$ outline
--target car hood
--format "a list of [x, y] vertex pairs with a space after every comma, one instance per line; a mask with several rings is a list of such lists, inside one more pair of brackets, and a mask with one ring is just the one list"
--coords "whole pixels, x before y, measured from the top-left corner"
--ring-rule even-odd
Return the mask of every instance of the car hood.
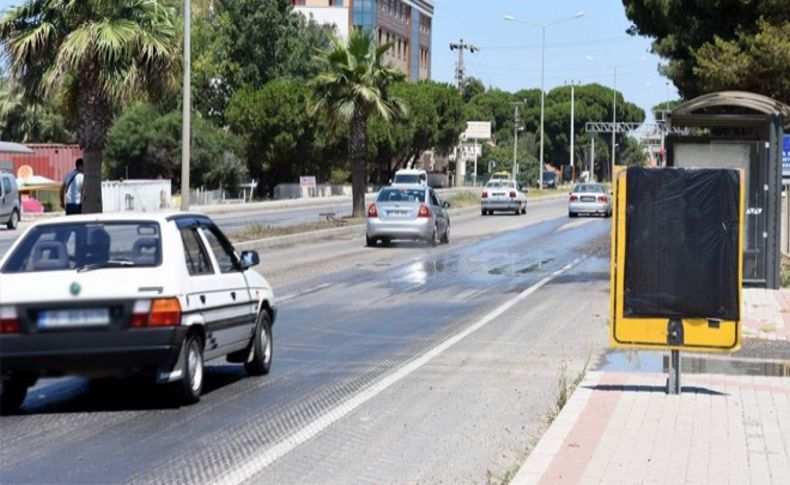
[[176, 295], [176, 289], [171, 277], [161, 268], [107, 268], [81, 272], [73, 270], [20, 273], [3, 273], [0, 277], [0, 304], [13, 304], [55, 301], [70, 301], [116, 299], [148, 298], [163, 295]]

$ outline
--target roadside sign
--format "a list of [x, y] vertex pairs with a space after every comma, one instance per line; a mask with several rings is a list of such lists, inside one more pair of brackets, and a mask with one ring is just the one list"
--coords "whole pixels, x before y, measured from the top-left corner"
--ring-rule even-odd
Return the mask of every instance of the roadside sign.
[[679, 351], [735, 352], [741, 345], [741, 308], [743, 224], [745, 195], [742, 170], [716, 169], [639, 168], [631, 167], [617, 175], [614, 186], [616, 196], [611, 238], [612, 248], [610, 284], [610, 342], [613, 347]]
[[303, 188], [313, 189], [316, 188], [317, 183], [316, 182], [316, 177], [314, 176], [300, 176], [300, 186]]
[[491, 138], [491, 122], [471, 121], [467, 123], [467, 128], [463, 135], [464, 139], [469, 140], [475, 139], [478, 140], [487, 140]]
[[784, 179], [790, 179], [790, 134], [786, 134], [783, 136], [782, 151], [782, 166], [783, 170], [782, 173]]

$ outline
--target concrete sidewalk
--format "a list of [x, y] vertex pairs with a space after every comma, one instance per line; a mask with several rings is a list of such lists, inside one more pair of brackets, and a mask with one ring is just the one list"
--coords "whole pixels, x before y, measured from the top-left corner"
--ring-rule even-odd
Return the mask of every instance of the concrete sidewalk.
[[[592, 483], [687, 484], [790, 484], [790, 376], [790, 354], [785, 363], [776, 363], [785, 377], [684, 373], [682, 379], [683, 392], [680, 396], [666, 395], [666, 373], [588, 372], [563, 409], [533, 450], [511, 483], [516, 484]], [[743, 293], [743, 338], [790, 341], [790, 292], [786, 290], [745, 289]], [[722, 361], [709, 360], [708, 372]]]

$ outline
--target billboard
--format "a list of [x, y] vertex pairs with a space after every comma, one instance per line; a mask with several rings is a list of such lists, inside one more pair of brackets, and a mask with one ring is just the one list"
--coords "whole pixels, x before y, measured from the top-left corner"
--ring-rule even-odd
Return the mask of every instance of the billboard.
[[463, 135], [464, 139], [469, 140], [487, 140], [491, 138], [491, 122], [471, 121], [467, 123], [467, 128]]
[[783, 137], [782, 150], [782, 169], [783, 179], [790, 179], [790, 135], [786, 133]]

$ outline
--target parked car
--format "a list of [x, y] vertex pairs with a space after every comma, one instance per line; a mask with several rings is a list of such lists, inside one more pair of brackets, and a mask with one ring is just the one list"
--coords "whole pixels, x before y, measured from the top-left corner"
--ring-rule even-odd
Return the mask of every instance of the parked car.
[[426, 170], [410, 169], [401, 169], [396, 172], [393, 180], [391, 186], [396, 187], [400, 187], [416, 185], [426, 187], [428, 184], [428, 176]]
[[491, 180], [486, 184], [481, 195], [481, 212], [483, 216], [492, 214], [496, 211], [506, 211], [513, 212], [517, 215], [526, 214], [527, 202], [525, 194], [519, 184], [512, 180]]
[[21, 200], [15, 177], [11, 173], [0, 171], [0, 223], [4, 221], [7, 228], [14, 231], [18, 226], [21, 217]]
[[594, 215], [599, 214], [605, 217], [610, 217], [612, 212], [612, 198], [606, 187], [602, 184], [593, 183], [591, 184], [577, 184], [569, 195], [569, 217], [576, 217], [580, 214]]
[[140, 373], [152, 375], [158, 383], [169, 383], [182, 403], [198, 402], [202, 391], [204, 361], [225, 356], [229, 362], [242, 363], [250, 376], [268, 374], [272, 358], [272, 327], [277, 315], [271, 288], [265, 278], [250, 268], [260, 263], [256, 251], [237, 252], [216, 225], [205, 215], [182, 213], [173, 215], [88, 215], [54, 219], [31, 226], [0, 261], [0, 370], [2, 377], [0, 400], [3, 412], [14, 412], [23, 402], [28, 388], [40, 377], [74, 374], [96, 377]]
[[501, 180], [499, 181], [511, 179], [510, 178], [510, 174], [509, 173], [504, 171], [499, 171], [501, 172], [496, 172], [492, 174], [489, 180], [490, 181]]
[[557, 189], [558, 185], [558, 175], [556, 172], [544, 171], [543, 174], [543, 188], [546, 189], [550, 188], [553, 189]]
[[428, 187], [412, 187], [392, 187], [381, 190], [375, 202], [369, 206], [367, 217], [366, 242], [367, 246], [375, 246], [377, 242], [388, 243], [394, 240], [421, 240], [426, 241], [435, 246], [441, 243], [449, 243], [450, 233], [450, 218], [448, 213], [449, 203], [442, 201], [434, 190]]

